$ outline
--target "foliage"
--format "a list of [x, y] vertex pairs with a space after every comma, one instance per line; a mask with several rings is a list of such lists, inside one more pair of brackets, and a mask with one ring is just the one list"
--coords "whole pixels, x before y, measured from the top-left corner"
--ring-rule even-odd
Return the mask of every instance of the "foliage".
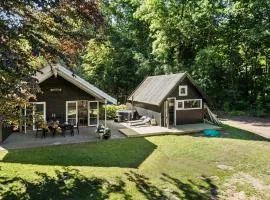
[[[65, 61], [67, 65], [71, 66], [79, 61], [78, 52], [83, 48], [85, 43], [91, 38], [93, 38], [96, 32], [102, 24], [103, 19], [99, 11], [97, 1], [79, 1], [63, 0], [59, 1], [51, 0], [44, 1], [36, 0], [13, 0], [11, 1], [1, 1], [0, 6], [0, 94], [2, 102], [6, 102], [13, 98], [15, 99], [20, 98], [27, 100], [31, 94], [39, 93], [37, 81], [33, 76], [43, 64], [50, 64], [61, 60]], [[0, 106], [8, 106], [4, 104]], [[3, 111], [0, 115], [4, 115]]]
[[[234, 1], [220, 1], [198, 0], [193, 1], [157, 0], [118, 0], [113, 2], [107, 1], [101, 6], [107, 25], [101, 40], [95, 40], [95, 44], [91, 43], [91, 49], [86, 51], [84, 55], [90, 55], [90, 59], [83, 59], [86, 76], [91, 80], [97, 81], [102, 89], [106, 89], [116, 95], [120, 93], [128, 94], [146, 75], [177, 73], [183, 71], [189, 72], [199, 85], [203, 88], [213, 101], [216, 108], [223, 108], [224, 103], [228, 102], [232, 110], [248, 111], [250, 107], [255, 107], [259, 104], [269, 112], [270, 93], [270, 75], [269, 65], [270, 51], [269, 14], [268, 10], [270, 2], [261, 0], [251, 1], [238, 0]], [[95, 54], [92, 48], [99, 47], [99, 54]]]
[[[106, 106], [107, 114], [107, 119], [114, 119], [116, 116], [118, 110], [123, 110], [127, 109], [127, 106], [122, 104], [120, 105], [108, 105]], [[100, 107], [99, 110], [99, 115], [100, 119], [104, 119], [105, 117], [105, 109], [104, 105]]]
[[116, 97], [123, 103], [127, 97], [131, 92], [143, 79], [147, 75], [151, 75], [155, 67], [155, 62], [151, 53], [151, 39], [149, 33], [149, 29], [146, 24], [133, 16], [139, 4], [132, 0], [124, 1], [120, 0], [114, 1], [105, 1], [101, 3], [101, 11], [105, 17], [105, 25], [103, 34], [99, 34], [97, 38], [89, 41], [86, 51], [82, 55], [83, 64], [82, 65], [86, 79], [96, 84], [102, 89], [110, 93]]
[[186, 71], [190, 73], [197, 83], [209, 96], [213, 100], [215, 108], [223, 108], [226, 102], [230, 107], [230, 111], [236, 110], [246, 112], [253, 108], [253, 114], [258, 115], [270, 112], [270, 70], [269, 66], [270, 54], [270, 17], [269, 10], [270, 2], [263, 0], [234, 0], [222, 1], [197, 0], [191, 1], [161, 0], [137, 0], [93, 1], [50, 0], [46, 1], [38, 1], [16, 0], [12, 1], [1, 1], [0, 6], [0, 55], [1, 59], [0, 72], [0, 94], [2, 99], [12, 96], [26, 99], [30, 94], [38, 92], [37, 81], [31, 77], [38, 68], [45, 64], [64, 61], [68, 67], [78, 65], [75, 71], [94, 84], [124, 102], [127, 97], [147, 75], [176, 73]]

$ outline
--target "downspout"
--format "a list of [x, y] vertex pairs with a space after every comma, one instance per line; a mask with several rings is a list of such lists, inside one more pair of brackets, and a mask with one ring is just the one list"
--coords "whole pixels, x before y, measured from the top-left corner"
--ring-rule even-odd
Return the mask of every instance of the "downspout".
[[134, 119], [134, 96], [132, 94], [132, 119]]
[[24, 107], [25, 105], [24, 114], [24, 132], [26, 135], [26, 102], [25, 104]]
[[105, 111], [105, 115], [104, 124], [105, 130], [107, 126], [107, 99], [105, 99], [105, 104], [104, 102], [105, 106], [104, 104]]

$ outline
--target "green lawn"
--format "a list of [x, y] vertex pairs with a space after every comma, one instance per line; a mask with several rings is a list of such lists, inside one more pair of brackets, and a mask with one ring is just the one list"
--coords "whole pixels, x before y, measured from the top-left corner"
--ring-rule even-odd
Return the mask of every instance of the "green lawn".
[[256, 135], [226, 126], [221, 138], [208, 138], [200, 135], [184, 136], [161, 136], [108, 141], [97, 143], [91, 143], [59, 146], [7, 151], [0, 151], [0, 199], [51, 199], [55, 200], [66, 199], [205, 199], [216, 198], [226, 199], [245, 195], [245, 197], [256, 197], [260, 199], [270, 199], [270, 145], [268, 141]]

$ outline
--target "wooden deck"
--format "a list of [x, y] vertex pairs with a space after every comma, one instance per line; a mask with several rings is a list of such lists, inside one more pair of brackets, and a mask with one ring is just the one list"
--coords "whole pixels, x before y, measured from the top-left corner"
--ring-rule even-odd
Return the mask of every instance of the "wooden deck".
[[205, 123], [193, 124], [179, 125], [175, 127], [172, 127], [168, 129], [167, 127], [153, 126], [149, 126], [135, 127], [131, 126], [127, 123], [122, 123], [120, 124], [126, 127], [118, 130], [123, 134], [128, 137], [143, 137], [147, 136], [166, 135], [171, 134], [175, 135], [176, 134], [184, 134], [197, 133], [202, 131], [206, 129], [213, 129], [218, 130], [222, 129], [221, 127]]

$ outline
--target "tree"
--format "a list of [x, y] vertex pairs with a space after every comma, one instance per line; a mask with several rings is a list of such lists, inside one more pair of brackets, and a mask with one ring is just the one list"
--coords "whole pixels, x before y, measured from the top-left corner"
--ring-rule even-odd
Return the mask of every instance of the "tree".
[[149, 30], [146, 24], [137, 19], [133, 15], [139, 5], [139, 1], [127, 0], [119, 0], [115, 1], [106, 1], [102, 3], [101, 10], [105, 18], [104, 32], [97, 38], [90, 41], [86, 50], [83, 55], [83, 67], [87, 79], [106, 91], [111, 93], [122, 101], [124, 101], [126, 97], [143, 79], [147, 75], [152, 75], [155, 68], [153, 56], [151, 54], [151, 39], [149, 35]]
[[0, 91], [1, 101], [5, 103], [5, 98], [10, 99], [25, 98], [38, 91], [37, 81], [32, 77], [44, 62], [48, 64], [60, 60], [64, 60], [67, 65], [71, 66], [78, 62], [78, 54], [83, 48], [87, 41], [95, 36], [96, 32], [102, 25], [103, 19], [99, 11], [98, 5], [96, 1], [48, 0], [44, 1], [40, 0], [14, 0], [10, 1], [0, 1], [0, 57], [1, 61], [0, 68]]

